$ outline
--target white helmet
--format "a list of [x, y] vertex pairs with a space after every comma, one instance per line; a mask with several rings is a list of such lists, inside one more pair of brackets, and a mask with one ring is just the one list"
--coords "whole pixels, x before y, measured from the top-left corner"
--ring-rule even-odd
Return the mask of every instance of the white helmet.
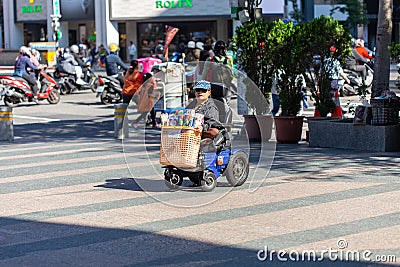
[[31, 54], [30, 50], [29, 48], [25, 46], [21, 46], [19, 50], [19, 51], [21, 54], [30, 56]]
[[203, 50], [204, 50], [204, 43], [202, 42], [198, 42], [195, 44], [196, 48]]
[[76, 54], [80, 53], [79, 52], [79, 47], [75, 44], [70, 47], [71, 52], [75, 53]]
[[192, 49], [196, 48], [195, 47], [195, 42], [193, 41], [189, 41], [187, 45], [187, 48]]

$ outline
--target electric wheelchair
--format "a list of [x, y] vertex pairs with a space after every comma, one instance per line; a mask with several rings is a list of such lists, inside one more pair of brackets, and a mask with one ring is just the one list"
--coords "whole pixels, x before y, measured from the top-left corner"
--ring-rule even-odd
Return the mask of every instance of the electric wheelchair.
[[164, 181], [167, 187], [171, 189], [177, 189], [182, 185], [184, 177], [188, 177], [196, 186], [200, 186], [202, 190], [208, 192], [214, 190], [217, 184], [217, 179], [224, 175], [231, 186], [240, 186], [247, 180], [249, 172], [249, 157], [247, 153], [240, 149], [236, 149], [232, 147], [232, 136], [231, 132], [232, 124], [232, 110], [229, 105], [227, 98], [228, 89], [223, 85], [215, 83], [211, 83], [211, 96], [219, 111], [219, 118], [222, 125], [217, 136], [213, 139], [206, 138], [201, 140], [201, 143], [196, 168], [182, 168], [170, 165], [164, 167]]

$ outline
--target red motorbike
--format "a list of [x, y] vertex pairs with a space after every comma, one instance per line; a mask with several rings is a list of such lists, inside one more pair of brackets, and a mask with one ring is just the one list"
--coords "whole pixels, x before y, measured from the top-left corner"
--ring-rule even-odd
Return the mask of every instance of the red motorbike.
[[[12, 107], [16, 107], [23, 102], [29, 102], [33, 101], [33, 94], [32, 90], [30, 86], [26, 80], [22, 78], [14, 76], [0, 76], [0, 99], [3, 99], [5, 105]], [[44, 69], [37, 71], [37, 79], [38, 89], [37, 97], [39, 101], [47, 100], [51, 104], [55, 104], [59, 103], [60, 99], [60, 94], [58, 90], [58, 84]]]

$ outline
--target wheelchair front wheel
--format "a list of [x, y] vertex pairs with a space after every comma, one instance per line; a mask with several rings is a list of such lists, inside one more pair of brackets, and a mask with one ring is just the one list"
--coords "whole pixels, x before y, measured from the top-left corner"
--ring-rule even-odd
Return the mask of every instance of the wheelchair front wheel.
[[224, 174], [225, 174], [227, 180], [231, 186], [240, 186], [247, 180], [249, 172], [249, 161], [248, 157], [246, 153], [242, 151], [239, 151], [232, 155], [230, 159], [227, 167]]
[[202, 180], [200, 181], [202, 190], [205, 192], [208, 192], [213, 191], [217, 184], [217, 181], [215, 175], [211, 172], [205, 172]]
[[168, 188], [176, 190], [177, 189], [182, 185], [183, 181], [183, 177], [175, 173], [174, 173], [172, 169], [166, 169], [164, 173], [164, 181], [166, 185]]

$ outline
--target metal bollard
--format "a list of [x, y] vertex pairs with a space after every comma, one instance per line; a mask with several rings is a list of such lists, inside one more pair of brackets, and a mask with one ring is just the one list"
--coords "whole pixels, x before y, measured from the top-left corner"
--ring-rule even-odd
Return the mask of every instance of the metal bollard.
[[115, 108], [114, 115], [114, 134], [117, 139], [122, 139], [127, 138], [129, 137], [128, 118], [127, 110], [128, 104], [117, 104], [113, 107]]
[[5, 107], [0, 107], [0, 141], [12, 141], [14, 140], [13, 123], [12, 109], [11, 107], [3, 106]]

